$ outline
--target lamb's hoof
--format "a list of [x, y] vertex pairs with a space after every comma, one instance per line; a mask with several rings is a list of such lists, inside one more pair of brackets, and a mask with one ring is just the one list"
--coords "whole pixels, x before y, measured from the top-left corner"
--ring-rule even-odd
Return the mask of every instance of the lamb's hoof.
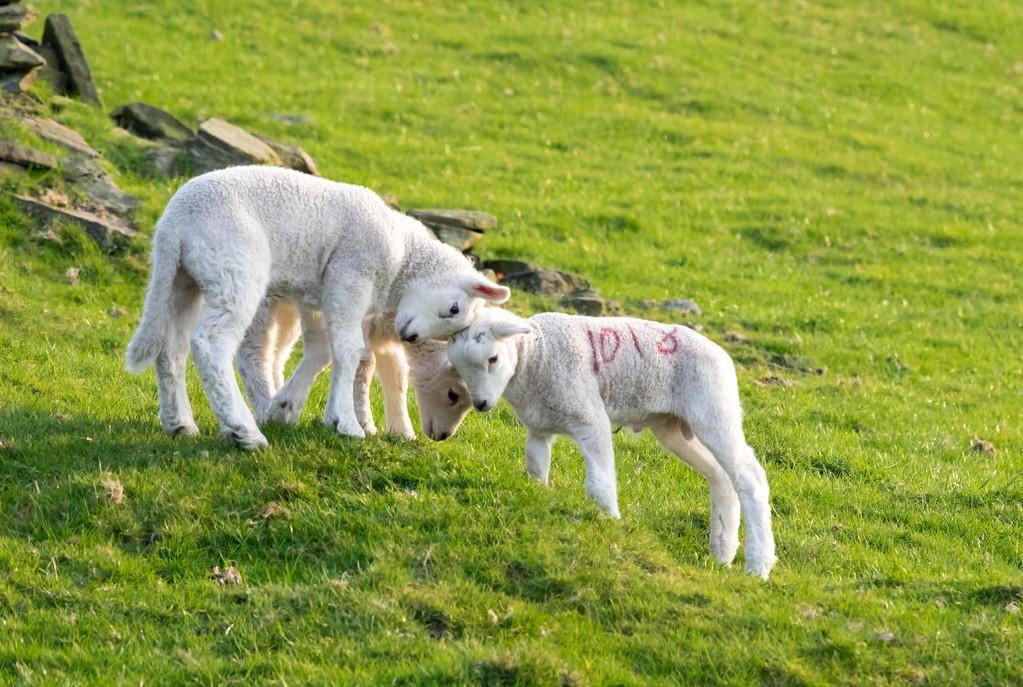
[[746, 573], [757, 576], [764, 580], [768, 579], [770, 572], [777, 560], [774, 556], [763, 560], [751, 559], [747, 560]]
[[301, 408], [297, 404], [290, 400], [273, 400], [265, 414], [265, 421], [267, 422], [291, 425], [296, 424], [301, 413]]
[[375, 435], [379, 432], [374, 422], [370, 422], [361, 426], [366, 435]]
[[194, 422], [189, 421], [181, 423], [166, 429], [166, 432], [173, 437], [183, 436], [188, 437], [193, 437], [199, 435], [199, 430]]
[[268, 446], [268, 441], [260, 432], [236, 428], [227, 428], [222, 433], [223, 436], [233, 443], [246, 450], [257, 450]]
[[357, 424], [348, 423], [338, 420], [330, 424], [339, 435], [356, 438], [365, 438], [366, 434], [362, 427]]
[[723, 565], [729, 565], [734, 560], [739, 546], [739, 542], [737, 538], [730, 540], [723, 538], [717, 538], [712, 535], [710, 542], [710, 550], [711, 554], [716, 561]]
[[403, 428], [387, 427], [386, 432], [389, 435], [397, 437], [409, 441], [416, 441], [417, 436], [414, 430], [407, 428]]

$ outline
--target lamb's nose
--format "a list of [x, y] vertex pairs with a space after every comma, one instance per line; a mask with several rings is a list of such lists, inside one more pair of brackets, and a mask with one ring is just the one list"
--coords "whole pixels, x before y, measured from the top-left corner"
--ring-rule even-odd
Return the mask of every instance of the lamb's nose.
[[404, 340], [407, 342], [411, 343], [415, 343], [418, 339], [418, 335], [416, 334], [412, 334], [407, 336]]
[[476, 409], [481, 412], [485, 411], [487, 408], [487, 401], [479, 401], [474, 404]]
[[442, 441], [446, 439], [450, 436], [448, 432], [441, 432], [436, 438], [437, 441]]

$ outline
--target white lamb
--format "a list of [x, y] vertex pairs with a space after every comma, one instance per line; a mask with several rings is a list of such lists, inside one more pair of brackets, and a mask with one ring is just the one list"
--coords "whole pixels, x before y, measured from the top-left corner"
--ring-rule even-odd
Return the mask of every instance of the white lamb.
[[[364, 334], [370, 345], [360, 362], [356, 375], [354, 399], [356, 414], [366, 434], [376, 433], [369, 400], [370, 382], [375, 370], [383, 392], [386, 432], [409, 439], [416, 438], [406, 404], [410, 362], [423, 432], [432, 439], [440, 441], [453, 435], [471, 406], [467, 389], [446, 357], [446, 342], [429, 340], [412, 345], [398, 342], [391, 323], [381, 316], [371, 316], [364, 324]], [[258, 423], [273, 421], [292, 424], [297, 421], [317, 375], [330, 361], [330, 348], [321, 313], [308, 307], [299, 307], [287, 300], [267, 298], [261, 305], [236, 355], [239, 374]], [[291, 378], [285, 383], [283, 377], [284, 366], [300, 333], [300, 321], [304, 343], [303, 357]]]
[[366, 348], [363, 326], [368, 317], [380, 314], [393, 324], [397, 337], [406, 342], [447, 337], [466, 325], [487, 300], [499, 303], [508, 299], [509, 290], [482, 277], [459, 251], [435, 241], [417, 220], [392, 210], [371, 189], [329, 181], [289, 170], [267, 167], [236, 167], [205, 174], [186, 183], [168, 203], [153, 238], [153, 267], [141, 322], [127, 349], [126, 367], [135, 373], [156, 362], [161, 420], [166, 431], [196, 433], [183, 375], [189, 345], [206, 393], [223, 432], [247, 449], [267, 445], [241, 395], [231, 362], [264, 297], [288, 299], [322, 312], [332, 364], [332, 379], [324, 421], [343, 435], [363, 437], [365, 433], [355, 411], [355, 377]]
[[709, 481], [711, 501], [710, 549], [713, 556], [725, 565], [732, 561], [738, 547], [739, 508], [746, 519], [746, 570], [766, 579], [776, 559], [770, 520], [768, 484], [765, 473], [744, 439], [735, 367], [725, 350], [689, 328], [629, 318], [596, 318], [547, 313], [524, 320], [500, 308], [487, 308], [449, 342], [448, 357], [466, 384], [476, 409], [485, 412], [494, 406], [502, 394], [527, 428], [526, 465], [529, 474], [545, 484], [548, 480], [554, 436], [567, 433], [577, 441], [586, 462], [586, 491], [611, 517], [619, 517], [611, 426], [627, 426], [638, 432], [648, 427], [661, 444], [703, 475]]

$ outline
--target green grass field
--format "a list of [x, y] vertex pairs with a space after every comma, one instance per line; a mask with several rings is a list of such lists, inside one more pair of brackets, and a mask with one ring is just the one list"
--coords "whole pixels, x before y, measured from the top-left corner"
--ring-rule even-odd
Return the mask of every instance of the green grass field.
[[[150, 227], [180, 180], [152, 180], [102, 114], [78, 104], [53, 115], [86, 133], [124, 188], [143, 197], [142, 236], [125, 255], [107, 259], [69, 228], [62, 248], [32, 239], [33, 227], [5, 197], [0, 207], [0, 682], [38, 684], [680, 685], [685, 684], [1020, 684], [1023, 680], [1023, 298], [1023, 195], [1023, 6], [1015, 2], [617, 3], [385, 3], [362, 9], [340, 2], [39, 2], [39, 12], [66, 11], [79, 32], [107, 109], [137, 99], [171, 110], [189, 123], [214, 115], [307, 148], [325, 175], [395, 194], [404, 206], [470, 207], [499, 216], [481, 251], [580, 272], [633, 312], [641, 299], [693, 298], [704, 307], [698, 324], [719, 343], [733, 330], [745, 340], [724, 344], [738, 362], [748, 437], [768, 471], [780, 562], [767, 583], [724, 567], [709, 559], [707, 486], [648, 437], [615, 436], [623, 522], [609, 521], [584, 496], [581, 456], [566, 440], [556, 444], [551, 489], [529, 482], [523, 466], [524, 431], [507, 407], [474, 416], [452, 441], [342, 440], [319, 425], [328, 379], [321, 379], [298, 428], [269, 428], [270, 450], [248, 455], [222, 442], [194, 374], [190, 387], [203, 437], [172, 441], [158, 429], [154, 376], [127, 376], [120, 360], [141, 309]], [[245, 585], [223, 587], [209, 580], [212, 566], [237, 566]], [[517, 293], [511, 304], [521, 313], [552, 305]], [[123, 503], [110, 503], [102, 485], [111, 478], [124, 485]], [[970, 450], [975, 436], [994, 442], [994, 454]], [[82, 268], [76, 286], [63, 279], [71, 266]], [[274, 518], [260, 515], [271, 500], [283, 508]], [[4, 186], [56, 183], [45, 176]], [[786, 384], [757, 385], [771, 374]]]

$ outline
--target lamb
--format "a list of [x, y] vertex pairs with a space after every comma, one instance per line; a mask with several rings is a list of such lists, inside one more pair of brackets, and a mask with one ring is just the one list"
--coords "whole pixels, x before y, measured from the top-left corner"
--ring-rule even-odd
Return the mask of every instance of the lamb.
[[[386, 432], [412, 440], [415, 436], [407, 406], [407, 383], [411, 364], [423, 431], [432, 439], [440, 441], [452, 436], [470, 408], [468, 391], [446, 357], [446, 342], [426, 341], [414, 345], [401, 343], [395, 337], [390, 323], [380, 316], [372, 316], [364, 324], [364, 334], [371, 347], [361, 360], [355, 379], [355, 410], [361, 426], [368, 435], [376, 433], [369, 400], [369, 385], [375, 370], [383, 389]], [[245, 391], [259, 424], [272, 421], [291, 424], [297, 422], [316, 376], [330, 361], [329, 341], [324, 331], [322, 313], [281, 299], [264, 299], [235, 357]], [[284, 365], [299, 334], [301, 320], [305, 345], [303, 357], [291, 379], [285, 384], [283, 378]]]
[[770, 519], [768, 482], [764, 471], [744, 439], [736, 373], [729, 355], [713, 342], [688, 328], [629, 318], [598, 318], [546, 313], [524, 320], [500, 308], [487, 308], [449, 342], [447, 356], [466, 384], [475, 408], [486, 413], [503, 394], [527, 429], [526, 472], [544, 484], [548, 481], [554, 436], [567, 433], [577, 441], [586, 462], [586, 493], [613, 518], [619, 517], [611, 426], [626, 426], [637, 432], [648, 427], [662, 445], [703, 475], [709, 483], [711, 502], [710, 552], [720, 563], [729, 564], [737, 552], [740, 508], [746, 520], [746, 571], [766, 579], [776, 559]]
[[241, 395], [230, 363], [265, 297], [284, 298], [321, 311], [332, 363], [332, 380], [324, 417], [326, 424], [345, 436], [366, 436], [355, 410], [355, 376], [366, 349], [364, 321], [377, 314], [392, 323], [397, 338], [407, 342], [445, 338], [467, 325], [486, 301], [503, 303], [511, 292], [481, 276], [463, 254], [434, 240], [419, 221], [392, 210], [371, 190], [277, 168], [250, 166], [215, 171], [190, 180], [174, 194], [158, 223], [153, 239], [153, 269], [146, 296], [142, 320], [126, 351], [126, 369], [138, 373], [155, 362], [158, 380], [161, 422], [167, 432], [197, 433], [185, 387], [184, 370], [189, 345], [204, 388], [223, 433], [248, 450], [268, 445]]

